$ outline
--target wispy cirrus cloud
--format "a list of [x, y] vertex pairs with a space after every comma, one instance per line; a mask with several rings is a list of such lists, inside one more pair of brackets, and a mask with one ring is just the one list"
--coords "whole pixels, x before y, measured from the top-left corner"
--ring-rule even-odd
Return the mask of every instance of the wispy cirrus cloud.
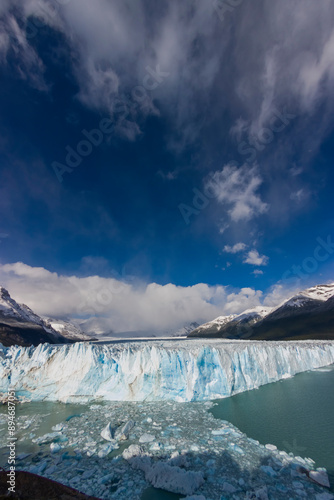
[[22, 25], [13, 13], [9, 12], [0, 17], [0, 61], [4, 65], [8, 67], [10, 58], [10, 63], [16, 73], [22, 80], [26, 80], [31, 86], [41, 91], [46, 91], [50, 88], [45, 81], [44, 76], [44, 66], [42, 61], [36, 51], [28, 41], [24, 24]]
[[[268, 4], [261, 0], [255, 4], [244, 1], [223, 23], [219, 18], [213, 4], [209, 5], [203, 0], [190, 2], [164, 1], [156, 5], [143, 0], [116, 2], [104, 0], [59, 1], [52, 4], [46, 0], [3, 0], [0, 11], [3, 21], [0, 38], [0, 53], [4, 56], [8, 50], [8, 35], [16, 39], [20, 49], [19, 57], [24, 63], [23, 74], [35, 75], [35, 84], [43, 82], [43, 68], [38, 66], [38, 57], [30, 36], [39, 34], [46, 24], [62, 34], [71, 54], [72, 69], [79, 87], [78, 98], [88, 107], [113, 114], [118, 99], [142, 83], [147, 65], [153, 68], [158, 64], [169, 74], [168, 81], [155, 90], [154, 94], [164, 114], [171, 122], [173, 131], [167, 139], [171, 147], [178, 148], [195, 142], [207, 125], [214, 123], [216, 118], [215, 109], [221, 114], [228, 110], [235, 122], [232, 129], [237, 136], [246, 132], [257, 134], [267, 123], [276, 107], [290, 106], [307, 113], [325, 101], [334, 103], [331, 90], [334, 77], [332, 66], [334, 39], [334, 30], [331, 22], [334, 12], [332, 0], [325, 0], [319, 5], [310, 0], [304, 0], [302, 10], [299, 1], [290, 3], [280, 2]], [[27, 39], [26, 29], [32, 26], [36, 29]], [[136, 115], [135, 119], [140, 130], [140, 117]], [[156, 109], [152, 99], [151, 111]], [[255, 42], [250, 45], [249, 36]], [[318, 134], [325, 132], [319, 129]]]

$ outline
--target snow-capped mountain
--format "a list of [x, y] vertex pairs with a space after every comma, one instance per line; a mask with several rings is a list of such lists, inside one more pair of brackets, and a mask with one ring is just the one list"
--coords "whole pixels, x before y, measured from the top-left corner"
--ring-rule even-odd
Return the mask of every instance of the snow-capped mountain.
[[64, 319], [44, 318], [47, 323], [57, 332], [61, 335], [71, 340], [78, 341], [90, 340], [94, 340], [90, 335], [86, 335], [80, 326], [74, 322], [73, 322], [68, 319]]
[[0, 342], [4, 345], [10, 345], [15, 344], [27, 346], [47, 342], [52, 344], [57, 343], [64, 343], [78, 341], [90, 339], [82, 333], [77, 327], [66, 321], [47, 319], [41, 317], [36, 314], [25, 304], [19, 304], [13, 299], [5, 288], [0, 287]]
[[318, 285], [305, 290], [293, 296], [274, 308], [260, 306], [248, 310], [239, 315], [227, 316], [222, 316], [202, 325], [191, 332], [190, 337], [246, 338], [268, 340], [313, 338], [334, 339], [334, 283], [325, 285]]
[[0, 314], [5, 317], [14, 318], [34, 323], [42, 326], [46, 326], [48, 332], [51, 333], [51, 329], [47, 326], [43, 319], [32, 311], [29, 307], [24, 304], [19, 304], [14, 300], [11, 297], [8, 291], [4, 288], [0, 286]]

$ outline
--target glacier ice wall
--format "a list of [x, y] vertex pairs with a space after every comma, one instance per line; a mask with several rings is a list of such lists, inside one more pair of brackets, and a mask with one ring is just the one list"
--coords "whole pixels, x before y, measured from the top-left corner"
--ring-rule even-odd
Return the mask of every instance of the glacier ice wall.
[[288, 377], [300, 372], [329, 365], [334, 363], [334, 342], [326, 341], [271, 342], [259, 341], [235, 341], [193, 339], [174, 341], [156, 341], [110, 344], [101, 345], [82, 342], [70, 345], [56, 345], [42, 344], [36, 347], [27, 348], [16, 346], [5, 348], [0, 343], [0, 392], [7, 392], [9, 386], [16, 391], [17, 397], [26, 397], [34, 401], [43, 400], [70, 402], [87, 402], [95, 399], [128, 401], [159, 400], [189, 401], [214, 399], [228, 396]]

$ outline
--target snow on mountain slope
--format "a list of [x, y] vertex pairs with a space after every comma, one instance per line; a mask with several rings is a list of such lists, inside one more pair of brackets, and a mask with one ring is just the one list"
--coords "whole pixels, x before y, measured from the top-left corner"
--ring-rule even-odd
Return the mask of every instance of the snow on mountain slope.
[[29, 324], [33, 324], [37, 325], [41, 327], [49, 334], [53, 335], [57, 340], [60, 336], [59, 333], [46, 321], [42, 318], [33, 312], [27, 305], [23, 304], [19, 304], [13, 299], [11, 297], [8, 291], [4, 288], [0, 286], [0, 317], [3, 323], [7, 320], [15, 320], [20, 322], [24, 322]]
[[40, 342], [66, 342], [66, 338], [73, 341], [79, 340], [81, 341], [92, 339], [83, 333], [79, 327], [66, 320], [58, 320], [40, 317], [24, 304], [19, 304], [13, 299], [5, 288], [0, 287], [0, 322], [2, 326], [4, 338], [13, 339], [10, 343], [20, 343], [26, 345], [32, 342], [36, 345]]
[[[273, 329], [274, 323], [285, 318], [294, 318], [297, 314], [316, 313], [317, 309], [324, 304], [329, 302], [334, 296], [334, 284], [328, 284], [326, 285], [318, 285], [305, 290], [285, 300], [276, 307], [257, 306], [238, 315], [224, 316], [219, 317], [198, 327], [190, 333], [190, 337], [201, 337], [241, 338], [256, 338], [257, 331], [262, 325], [265, 330], [265, 325], [271, 321], [270, 329]], [[319, 318], [321, 319], [322, 311], [319, 310]], [[274, 335], [270, 340], [276, 340]], [[316, 319], [314, 316], [313, 322], [316, 323]], [[313, 325], [316, 330], [316, 324]], [[277, 339], [281, 338], [278, 335]], [[331, 338], [325, 336], [324, 338]], [[263, 336], [258, 338], [264, 338]]]
[[241, 320], [253, 318], [262, 318], [266, 316], [270, 313], [271, 313], [273, 309], [272, 307], [261, 306], [257, 306], [255, 307], [247, 310], [240, 314], [235, 316], [234, 320], [238, 321]]
[[185, 401], [206, 400], [225, 397], [294, 375], [300, 372], [328, 365], [334, 363], [334, 342], [324, 341], [272, 342], [212, 340], [194, 339], [195, 340], [134, 342], [109, 345], [99, 345], [80, 343], [70, 345], [54, 346], [43, 344], [35, 348], [26, 348], [14, 346], [8, 348], [0, 347], [0, 391], [6, 393], [9, 386], [15, 391], [17, 396], [24, 396], [36, 401], [41, 400], [57, 400], [65, 402], [82, 402], [94, 400], [144, 401], [163, 400]]
[[234, 320], [236, 317], [237, 316], [234, 314], [226, 316], [220, 316], [211, 321], [204, 323], [198, 327], [204, 330], [209, 330], [213, 328], [217, 329], [217, 330], [229, 323], [229, 322]]
[[35, 323], [44, 327], [46, 326], [44, 320], [32, 311], [29, 307], [24, 304], [19, 304], [14, 300], [13, 300], [8, 292], [4, 287], [0, 287], [0, 312], [5, 316], [12, 317], [18, 319], [24, 320], [30, 322]]
[[313, 301], [319, 301], [324, 302], [328, 300], [329, 298], [334, 297], [334, 283], [330, 284], [320, 285], [315, 286], [302, 291], [295, 295], [284, 301], [275, 308], [272, 309], [272, 311], [279, 309], [284, 306], [297, 307], [303, 307], [309, 304], [312, 304]]
[[332, 284], [318, 285], [310, 288], [305, 290], [306, 291], [301, 292], [301, 294], [316, 300], [320, 300], [325, 301], [332, 297], [334, 297], [334, 283], [330, 283]]
[[76, 325], [72, 322], [68, 320], [45, 318], [48, 324], [50, 324], [53, 329], [63, 336], [67, 338], [79, 341], [82, 340], [94, 340], [91, 336], [84, 334], [80, 327]]

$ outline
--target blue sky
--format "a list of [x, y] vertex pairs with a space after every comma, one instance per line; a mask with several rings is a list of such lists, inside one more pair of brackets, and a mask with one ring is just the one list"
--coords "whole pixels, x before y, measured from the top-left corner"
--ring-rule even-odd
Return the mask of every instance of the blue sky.
[[[197, 320], [210, 319], [211, 314], [230, 312], [226, 305], [239, 293], [243, 299], [232, 307], [234, 312], [268, 297], [284, 297], [291, 290], [334, 279], [333, 166], [333, 114], [334, 4], [329, 0], [316, 4], [312, 0], [267, 2], [243, 0], [233, 9], [226, 0], [181, 2], [82, 0], [3, 1], [0, 8], [0, 62], [1, 80], [0, 103], [0, 245], [1, 281], [16, 295], [45, 314], [73, 314], [72, 310], [51, 307], [33, 300], [41, 268], [62, 278], [73, 276], [80, 280], [95, 276], [128, 284], [136, 293], [153, 283], [163, 286], [171, 284], [185, 293], [201, 282], [212, 292], [200, 296], [204, 307]], [[179, 316], [173, 309], [176, 324], [190, 320], [193, 309]], [[244, 302], [241, 289], [249, 289], [250, 304]]]

